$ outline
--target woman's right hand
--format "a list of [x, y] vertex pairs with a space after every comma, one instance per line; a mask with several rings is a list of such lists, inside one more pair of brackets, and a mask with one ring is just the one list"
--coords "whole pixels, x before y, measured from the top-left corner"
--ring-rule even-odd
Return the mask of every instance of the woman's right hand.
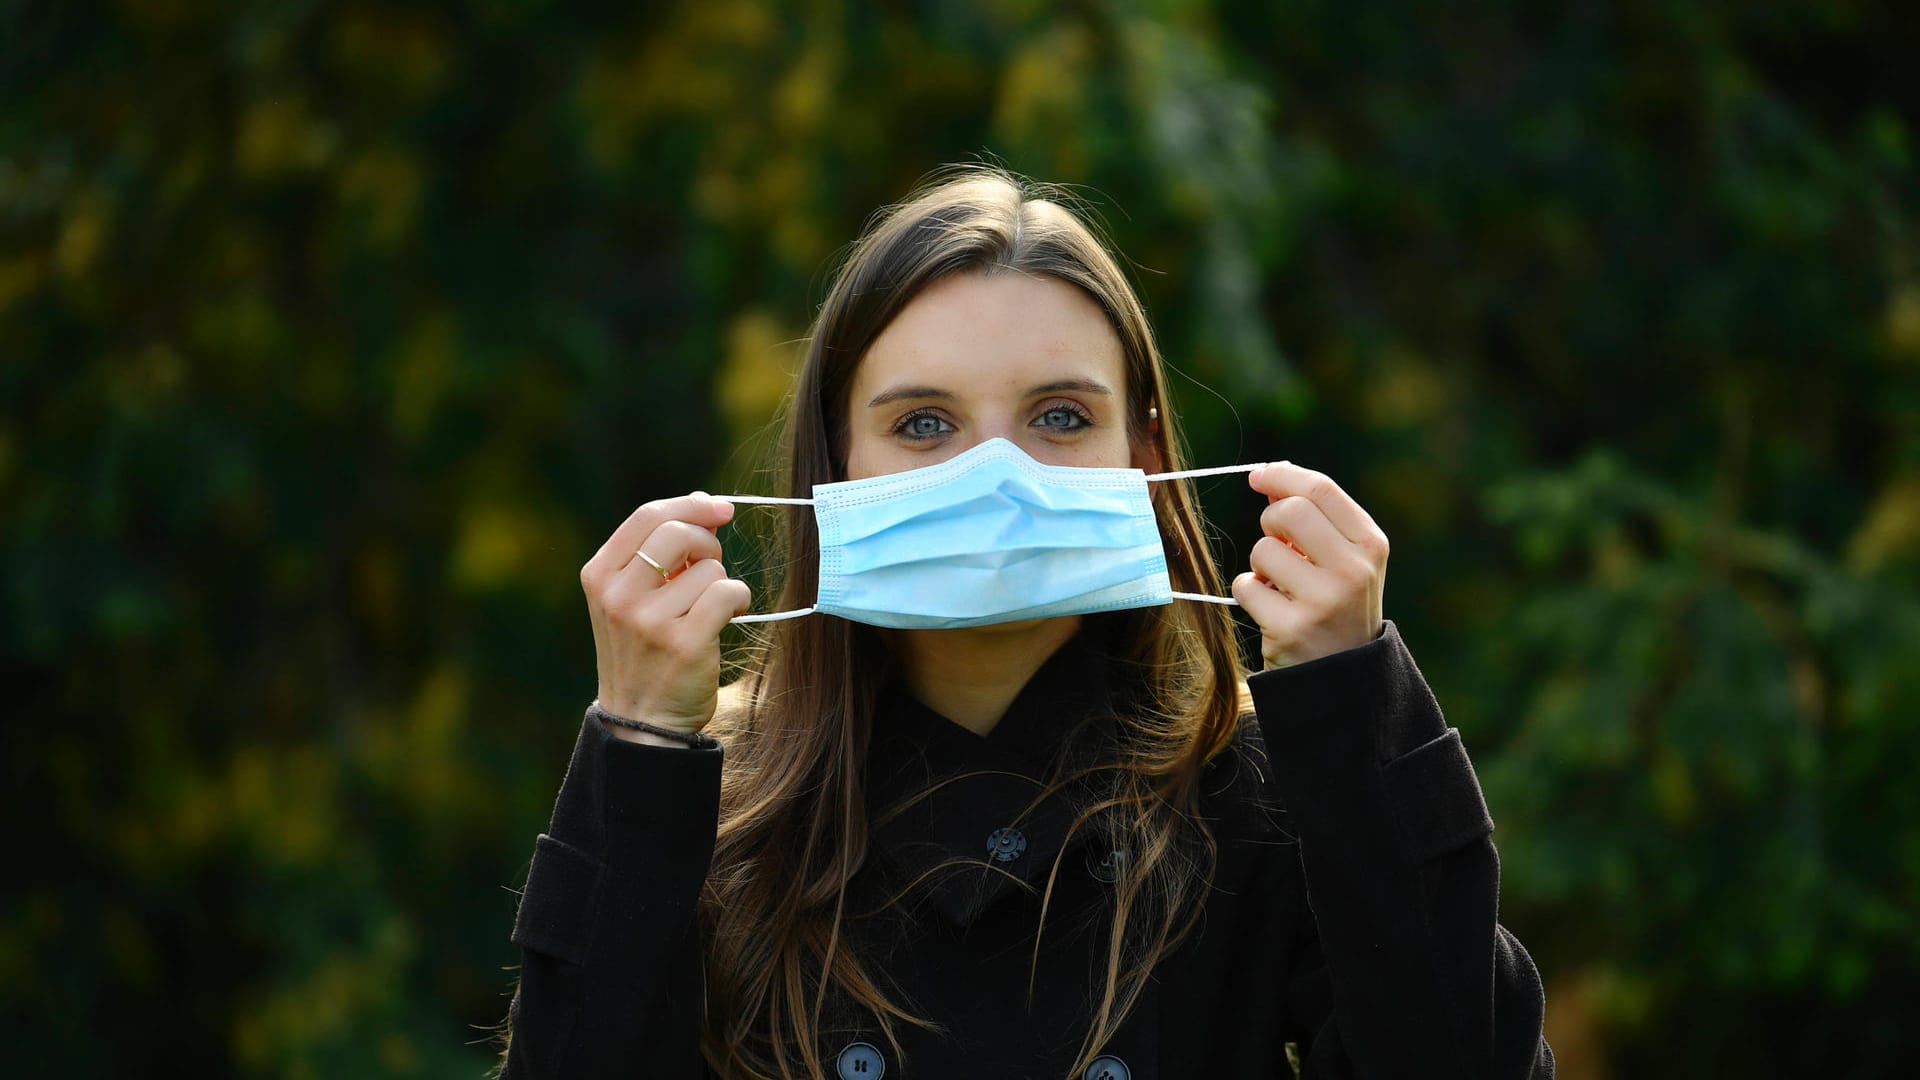
[[[596, 646], [599, 705], [613, 714], [693, 734], [710, 722], [717, 707], [721, 632], [732, 617], [748, 611], [751, 590], [744, 582], [726, 577], [717, 529], [733, 518], [733, 504], [701, 492], [643, 504], [618, 528], [581, 570]], [[665, 575], [635, 553], [642, 552], [669, 572]], [[615, 735], [644, 735], [620, 728]]]

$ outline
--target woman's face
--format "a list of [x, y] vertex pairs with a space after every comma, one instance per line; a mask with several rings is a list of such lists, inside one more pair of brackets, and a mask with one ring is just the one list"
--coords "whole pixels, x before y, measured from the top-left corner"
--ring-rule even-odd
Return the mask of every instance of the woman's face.
[[1120, 342], [1099, 305], [1076, 287], [1051, 277], [1010, 272], [966, 272], [938, 280], [913, 299], [870, 346], [853, 379], [848, 406], [848, 479], [856, 479], [936, 464], [996, 436], [1006, 438], [1040, 462], [1058, 465], [1157, 468], [1154, 451], [1130, 446], [1124, 361]]

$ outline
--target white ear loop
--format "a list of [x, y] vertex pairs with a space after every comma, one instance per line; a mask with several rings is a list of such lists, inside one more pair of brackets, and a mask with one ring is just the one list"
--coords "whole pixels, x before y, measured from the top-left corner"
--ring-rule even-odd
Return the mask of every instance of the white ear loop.
[[737, 624], [759, 623], [779, 621], [796, 618], [813, 613], [816, 609], [810, 606], [805, 608], [782, 612], [743, 615], [732, 618], [729, 622]]
[[1167, 472], [1145, 475], [1145, 481], [1157, 481], [1239, 473], [1249, 473], [1266, 467], [1267, 462], [1258, 464], [1225, 466]]
[[[733, 503], [810, 506], [815, 504], [813, 499], [750, 495], [722, 495], [714, 497]], [[729, 619], [732, 624], [748, 624], [774, 622], [797, 618], [814, 613], [815, 607], [809, 607], [789, 611], [742, 615]]]
[[[1173, 471], [1146, 475], [1144, 479], [1149, 482], [1253, 472], [1265, 467], [1265, 463]], [[722, 495], [715, 497], [729, 502], [752, 504], [810, 506], [816, 504], [814, 499], [751, 495]], [[815, 612], [816, 608], [811, 606], [790, 611], [743, 615], [732, 618], [730, 622], [736, 624], [766, 623], [798, 618]], [[1176, 599], [1230, 606], [1240, 606], [1236, 598], [1174, 591], [1169, 594]]]
[[[1227, 466], [1175, 471], [1146, 475], [1147, 482], [1252, 472], [1265, 467], [1265, 462], [1260, 464]], [[1176, 599], [1230, 606], [1240, 606], [1236, 598], [1174, 591], [1170, 595]]]

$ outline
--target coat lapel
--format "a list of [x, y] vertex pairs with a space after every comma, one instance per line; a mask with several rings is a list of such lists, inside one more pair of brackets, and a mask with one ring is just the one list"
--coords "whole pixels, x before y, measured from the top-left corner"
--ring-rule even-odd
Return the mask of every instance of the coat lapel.
[[[1074, 860], [1101, 824], [1095, 819], [1067, 836], [1086, 791], [1080, 784], [1035, 803], [1050, 775], [1066, 761], [1112, 760], [1116, 730], [1108, 688], [1105, 622], [1088, 616], [1080, 632], [1047, 659], [987, 736], [981, 737], [923, 705], [896, 679], [888, 681], [877, 702], [873, 744], [867, 761], [871, 848], [907, 884], [909, 896], [922, 896], [954, 926], [964, 928], [1011, 893], [1043, 891], [1056, 856]], [[1062, 874], [1078, 870], [1063, 863]]]

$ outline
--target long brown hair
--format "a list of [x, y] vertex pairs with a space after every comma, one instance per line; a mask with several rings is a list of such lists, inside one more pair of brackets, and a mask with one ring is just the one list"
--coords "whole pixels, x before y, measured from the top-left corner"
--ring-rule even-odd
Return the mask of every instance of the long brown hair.
[[[718, 842], [700, 908], [708, 943], [704, 1055], [727, 1080], [822, 1075], [818, 1034], [828, 991], [871, 1012], [898, 1053], [897, 1023], [942, 1029], [895, 998], [843, 938], [848, 883], [863, 864], [869, 831], [860, 769], [870, 741], [875, 699], [891, 660], [880, 632], [837, 617], [813, 616], [774, 624], [751, 648], [745, 677], [730, 687], [711, 731], [727, 745]], [[1077, 286], [1103, 307], [1123, 347], [1130, 439], [1157, 450], [1166, 470], [1181, 469], [1185, 455], [1167, 401], [1161, 358], [1144, 311], [1120, 266], [1063, 191], [985, 165], [944, 169], [906, 201], [881, 212], [852, 247], [818, 315], [787, 412], [782, 446], [788, 494], [805, 498], [816, 484], [846, 479], [849, 384], [866, 350], [901, 309], [933, 281], [960, 272], [1044, 274]], [[1117, 887], [1104, 984], [1071, 1075], [1077, 1075], [1125, 1020], [1158, 961], [1179, 946], [1198, 916], [1215, 864], [1214, 840], [1195, 812], [1200, 767], [1230, 743], [1238, 715], [1239, 658], [1230, 614], [1215, 605], [1178, 602], [1119, 615], [1115, 650], [1145, 702], [1126, 710], [1120, 761], [1108, 761], [1100, 798], [1080, 813], [1076, 829], [1101, 811], [1116, 819], [1133, 854]], [[1199, 510], [1185, 482], [1157, 483], [1154, 499], [1175, 590], [1219, 594], [1223, 585], [1209, 554]], [[785, 567], [776, 609], [810, 606], [817, 587], [818, 537], [811, 514], [792, 513], [775, 565]]]

